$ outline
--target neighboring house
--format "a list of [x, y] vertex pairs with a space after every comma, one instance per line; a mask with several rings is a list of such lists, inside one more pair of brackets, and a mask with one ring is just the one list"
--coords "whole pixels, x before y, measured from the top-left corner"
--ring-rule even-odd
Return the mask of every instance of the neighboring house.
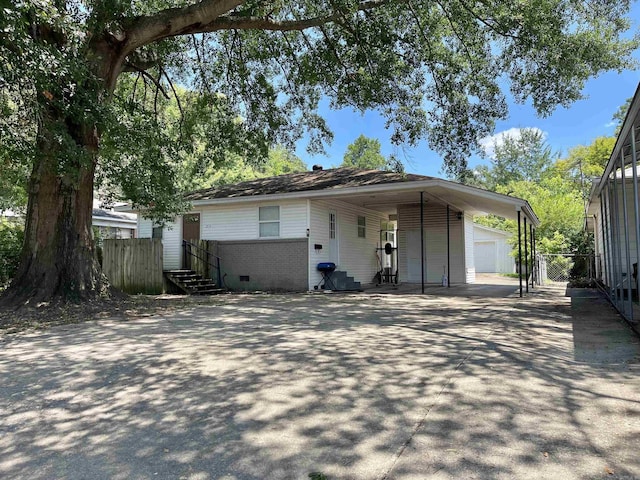
[[[120, 239], [135, 238], [137, 229], [137, 215], [132, 213], [118, 212], [112, 209], [99, 208], [99, 200], [94, 200], [92, 215], [92, 226], [96, 229], [99, 234], [97, 238], [99, 242], [109, 238]], [[10, 210], [0, 211], [0, 217], [12, 221], [17, 221], [24, 216]]]
[[[164, 246], [164, 270], [182, 268], [182, 240], [217, 240], [216, 253], [220, 257], [226, 285], [233, 289], [311, 290], [321, 282], [322, 276], [316, 267], [321, 262], [334, 262], [339, 269], [363, 284], [373, 283], [382, 267], [391, 265], [397, 271], [400, 282], [421, 283], [440, 283], [445, 272], [452, 284], [473, 283], [475, 279], [474, 238], [473, 214], [491, 213], [516, 220], [521, 210], [523, 219], [535, 228], [539, 222], [529, 204], [524, 200], [436, 178], [419, 175], [347, 168], [339, 168], [290, 174], [197, 191], [187, 195], [193, 209], [164, 227], [154, 227], [151, 221], [139, 215], [137, 235], [141, 238], [161, 238]], [[397, 248], [389, 257], [383, 252], [386, 242]]]
[[474, 226], [474, 247], [475, 269], [477, 273], [516, 273], [515, 259], [511, 254], [512, 247], [509, 245], [508, 240], [513, 235], [511, 233], [475, 223]]
[[123, 212], [118, 212], [110, 210], [94, 208], [92, 211], [92, 225], [98, 232], [97, 238], [100, 242], [105, 239], [122, 239], [135, 238], [137, 229], [137, 215]]
[[21, 221], [22, 217], [23, 216], [11, 210], [0, 210], [0, 218], [9, 222], [16, 222]]
[[602, 282], [612, 302], [623, 315], [633, 323], [637, 323], [639, 315], [637, 307], [638, 297], [638, 280], [637, 273], [640, 254], [640, 190], [638, 178], [640, 174], [640, 160], [638, 156], [638, 138], [640, 130], [640, 85], [636, 91], [620, 129], [615, 145], [601, 178], [594, 182], [587, 207], [586, 224], [587, 229], [594, 233], [595, 249], [594, 276]]

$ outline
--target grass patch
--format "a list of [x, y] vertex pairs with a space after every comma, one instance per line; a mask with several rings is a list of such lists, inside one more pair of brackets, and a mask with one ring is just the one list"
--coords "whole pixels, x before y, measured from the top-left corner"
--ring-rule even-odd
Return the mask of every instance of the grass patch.
[[519, 278], [519, 274], [517, 273], [500, 273], [501, 276], [506, 277], [518, 279]]

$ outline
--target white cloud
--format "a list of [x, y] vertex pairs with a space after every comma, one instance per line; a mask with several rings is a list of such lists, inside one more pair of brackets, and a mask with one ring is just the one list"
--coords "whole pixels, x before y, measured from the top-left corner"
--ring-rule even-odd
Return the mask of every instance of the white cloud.
[[495, 146], [502, 146], [506, 138], [516, 139], [520, 138], [522, 130], [532, 130], [541, 134], [545, 138], [547, 137], [547, 133], [536, 127], [518, 128], [514, 127], [507, 130], [502, 131], [490, 136], [484, 137], [479, 140], [479, 143], [481, 147], [490, 158], [494, 158]]
[[616, 121], [611, 121], [604, 125], [606, 129], [607, 128], [610, 128], [615, 126], [619, 123]]

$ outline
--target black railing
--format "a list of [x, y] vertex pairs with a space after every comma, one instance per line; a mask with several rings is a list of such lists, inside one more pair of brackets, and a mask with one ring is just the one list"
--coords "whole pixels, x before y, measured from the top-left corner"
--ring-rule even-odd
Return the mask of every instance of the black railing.
[[221, 269], [221, 258], [208, 251], [208, 250], [184, 239], [182, 243], [183, 249], [183, 264], [186, 269], [195, 270], [193, 267], [193, 259], [198, 259], [204, 263], [209, 268], [209, 272], [204, 272], [205, 276], [216, 270], [217, 283], [218, 287], [223, 287]]

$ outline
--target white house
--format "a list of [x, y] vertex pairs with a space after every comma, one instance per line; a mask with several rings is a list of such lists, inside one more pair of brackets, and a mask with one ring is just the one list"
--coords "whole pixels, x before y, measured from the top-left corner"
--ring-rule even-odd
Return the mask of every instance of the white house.
[[477, 273], [516, 273], [514, 257], [510, 254], [512, 249], [508, 242], [512, 235], [511, 233], [475, 223], [474, 226], [474, 247], [475, 269]]
[[[138, 217], [138, 234], [140, 238], [161, 237], [164, 247], [164, 270], [180, 269], [183, 264], [183, 240], [215, 240], [227, 286], [234, 289], [311, 290], [323, 281], [317, 265], [322, 262], [332, 262], [356, 282], [367, 284], [377, 281], [376, 274], [386, 267], [403, 283], [440, 283], [444, 272], [452, 284], [474, 283], [475, 279], [474, 238], [473, 214], [490, 213], [513, 219], [521, 218], [535, 228], [539, 222], [530, 205], [524, 200], [432, 177], [381, 171], [340, 168], [291, 174], [255, 180], [193, 192], [186, 196], [193, 206], [191, 211], [162, 228], [155, 228], [150, 220]], [[392, 249], [389, 255], [383, 251], [387, 242]]]

